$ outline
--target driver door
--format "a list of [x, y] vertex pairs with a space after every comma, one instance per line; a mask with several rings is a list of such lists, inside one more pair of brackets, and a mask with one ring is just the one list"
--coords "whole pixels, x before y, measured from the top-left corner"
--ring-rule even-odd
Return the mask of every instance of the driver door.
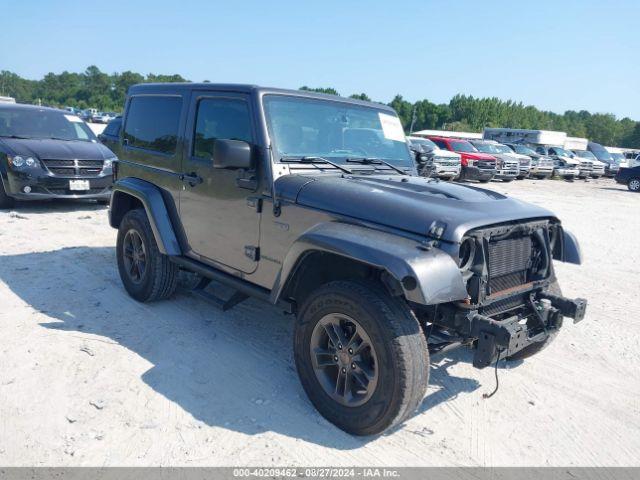
[[255, 131], [252, 121], [251, 106], [248, 95], [230, 92], [219, 93], [193, 91], [191, 101], [186, 134], [187, 140], [185, 148], [189, 149], [183, 157], [182, 171], [185, 179], [180, 197], [180, 215], [189, 249], [189, 255], [206, 263], [223, 265], [245, 273], [251, 273], [257, 269], [260, 214], [247, 203], [251, 191], [238, 186], [237, 179], [242, 172], [237, 170], [214, 169], [212, 155], [214, 142], [219, 139], [242, 140], [254, 145]]

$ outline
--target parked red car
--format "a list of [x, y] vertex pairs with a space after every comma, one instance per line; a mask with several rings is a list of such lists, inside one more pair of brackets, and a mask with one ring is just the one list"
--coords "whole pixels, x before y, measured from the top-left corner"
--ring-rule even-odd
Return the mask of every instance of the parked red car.
[[459, 153], [461, 156], [462, 169], [458, 180], [477, 180], [483, 183], [489, 182], [496, 175], [496, 158], [491, 155], [479, 152], [471, 143], [465, 140], [455, 138], [432, 136], [427, 136], [430, 140], [437, 144], [439, 148]]

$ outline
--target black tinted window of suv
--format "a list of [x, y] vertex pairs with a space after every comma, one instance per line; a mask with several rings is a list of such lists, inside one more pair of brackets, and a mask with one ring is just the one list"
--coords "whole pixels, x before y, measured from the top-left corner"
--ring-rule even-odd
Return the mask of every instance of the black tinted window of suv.
[[158, 96], [138, 96], [131, 99], [125, 126], [124, 137], [130, 146], [152, 150], [167, 154], [174, 154], [176, 150], [179, 122], [182, 103], [182, 97]]
[[118, 136], [122, 125], [122, 119], [118, 118], [111, 121], [106, 127], [103, 133], [106, 135], [113, 136]]
[[250, 115], [247, 103], [243, 100], [229, 99], [210, 99], [200, 99], [197, 112], [193, 153], [195, 157], [208, 159], [212, 157], [213, 145], [216, 139], [222, 139], [241, 140], [252, 144], [251, 124]]

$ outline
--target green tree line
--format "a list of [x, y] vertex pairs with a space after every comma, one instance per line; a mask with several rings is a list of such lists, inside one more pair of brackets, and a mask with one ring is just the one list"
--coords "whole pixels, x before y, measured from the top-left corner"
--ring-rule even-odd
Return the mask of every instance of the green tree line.
[[[398, 112], [405, 130], [439, 129], [481, 132], [484, 127], [504, 127], [566, 131], [570, 136], [585, 137], [605, 145], [640, 148], [640, 123], [629, 118], [617, 119], [613, 114], [591, 113], [585, 110], [567, 111], [562, 114], [542, 110], [510, 100], [502, 100], [496, 97], [480, 98], [458, 94], [447, 103], [436, 104], [426, 99], [411, 103], [398, 94], [389, 104]], [[130, 71], [108, 74], [91, 65], [82, 73], [63, 72], [59, 74], [49, 73], [40, 80], [29, 80], [9, 71], [0, 71], [0, 95], [10, 96], [22, 103], [38, 103], [57, 107], [96, 108], [103, 111], [121, 111], [127, 90], [131, 85], [148, 82], [181, 82], [188, 81], [179, 74], [167, 75], [150, 74], [144, 75]], [[303, 86], [302, 90], [314, 91], [336, 95], [341, 95], [336, 89], [330, 87], [314, 88]], [[357, 93], [349, 96], [361, 100], [371, 100], [366, 93]]]

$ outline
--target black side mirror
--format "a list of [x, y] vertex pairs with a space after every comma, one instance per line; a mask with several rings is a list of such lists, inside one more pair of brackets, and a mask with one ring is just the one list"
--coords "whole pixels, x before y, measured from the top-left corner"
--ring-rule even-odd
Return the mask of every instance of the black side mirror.
[[213, 167], [219, 169], [251, 169], [253, 165], [251, 147], [247, 142], [236, 140], [222, 139], [215, 141], [213, 150]]

